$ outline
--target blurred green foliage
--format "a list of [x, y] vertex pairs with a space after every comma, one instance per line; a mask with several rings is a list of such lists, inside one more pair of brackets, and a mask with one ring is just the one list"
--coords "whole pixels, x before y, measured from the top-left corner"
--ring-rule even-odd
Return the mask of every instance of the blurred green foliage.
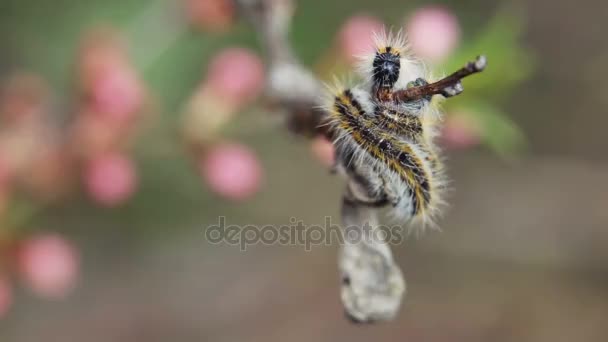
[[522, 47], [521, 40], [524, 28], [524, 23], [521, 15], [514, 13], [514, 9], [501, 9], [485, 27], [477, 33], [477, 37], [472, 39], [465, 39], [461, 46], [457, 51], [441, 69], [449, 71], [456, 70], [466, 61], [479, 54], [485, 54], [488, 59], [488, 66], [482, 75], [470, 78], [464, 81], [465, 91], [463, 95], [446, 101], [444, 107], [449, 111], [469, 114], [480, 126], [483, 139], [488, 146], [498, 153], [504, 156], [510, 155], [521, 151], [525, 143], [524, 134], [502, 109], [504, 102], [511, 100], [512, 91], [532, 74], [535, 64], [533, 56], [530, 51]]

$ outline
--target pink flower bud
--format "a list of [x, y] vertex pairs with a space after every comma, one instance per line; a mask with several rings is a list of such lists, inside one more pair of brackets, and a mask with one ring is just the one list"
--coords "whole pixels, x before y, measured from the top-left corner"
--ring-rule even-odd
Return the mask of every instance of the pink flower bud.
[[77, 63], [77, 71], [81, 85], [87, 93], [93, 86], [94, 81], [106, 73], [117, 66], [124, 66], [129, 65], [129, 60], [126, 49], [126, 45], [121, 36], [111, 29], [103, 28], [92, 31], [86, 34], [82, 42], [79, 53]]
[[225, 198], [238, 201], [247, 199], [254, 195], [258, 190], [260, 186], [262, 177], [262, 168], [255, 154], [246, 147], [241, 145], [233, 144], [222, 144], [210, 149], [199, 165], [200, 172], [212, 190]]
[[328, 140], [324, 137], [320, 136], [314, 139], [311, 144], [311, 150], [315, 158], [321, 162], [324, 166], [330, 167], [334, 165], [335, 159], [335, 152], [333, 144]]
[[17, 256], [18, 269], [26, 285], [34, 292], [43, 297], [51, 299], [58, 299], [63, 298], [73, 289], [76, 284], [79, 270], [79, 258], [78, 254], [72, 245], [60, 236], [55, 234], [44, 234], [32, 237], [23, 242]]
[[224, 31], [230, 27], [234, 19], [235, 10], [233, 1], [229, 0], [186, 0], [185, 8], [187, 17], [192, 24], [202, 29], [214, 31]]
[[406, 26], [409, 42], [413, 51], [417, 56], [430, 62], [438, 63], [444, 60], [455, 49], [459, 42], [460, 36], [460, 27], [457, 19], [450, 11], [443, 7], [437, 6], [430, 6], [419, 9], [412, 14]]
[[131, 67], [116, 65], [92, 80], [91, 88], [91, 109], [95, 112], [106, 116], [111, 120], [121, 123], [128, 123], [141, 108], [143, 104], [143, 89], [134, 71]]
[[384, 28], [383, 22], [375, 17], [361, 14], [349, 18], [343, 25], [339, 33], [339, 45], [344, 57], [351, 63], [356, 62], [356, 57], [364, 55], [374, 51], [375, 46], [374, 43], [374, 34], [381, 33]]
[[84, 179], [86, 190], [92, 199], [103, 206], [112, 207], [122, 204], [130, 198], [136, 190], [137, 182], [137, 175], [135, 167], [133, 163], [128, 157], [118, 154], [107, 154], [98, 156], [89, 162], [85, 170]]
[[264, 67], [262, 62], [257, 55], [247, 49], [241, 48], [230, 48], [222, 51], [212, 59], [208, 67], [207, 84], [210, 88], [220, 99], [234, 104], [240, 106], [248, 103], [254, 100], [262, 92], [264, 84]]
[[446, 116], [443, 128], [441, 138], [442, 143], [449, 149], [460, 150], [473, 147], [479, 144], [481, 140], [480, 133], [480, 129], [477, 123], [469, 116], [463, 113], [451, 113]]
[[12, 298], [13, 300], [12, 289], [10, 283], [7, 277], [3, 275], [0, 275], [0, 319], [4, 318], [8, 313], [12, 305]]
[[84, 40], [80, 52], [78, 62], [78, 70], [81, 86], [89, 106], [96, 114], [106, 116], [111, 120], [124, 124], [134, 117], [144, 104], [144, 91], [143, 86], [129, 60], [125, 43], [119, 34], [107, 29], [93, 32], [87, 35]]

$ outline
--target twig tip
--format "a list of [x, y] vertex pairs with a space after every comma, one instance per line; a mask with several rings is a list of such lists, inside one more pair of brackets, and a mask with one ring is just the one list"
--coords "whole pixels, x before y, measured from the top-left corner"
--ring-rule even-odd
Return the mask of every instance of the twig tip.
[[487, 59], [485, 55], [481, 55], [477, 57], [474, 63], [474, 66], [477, 71], [482, 71], [486, 68], [487, 64]]

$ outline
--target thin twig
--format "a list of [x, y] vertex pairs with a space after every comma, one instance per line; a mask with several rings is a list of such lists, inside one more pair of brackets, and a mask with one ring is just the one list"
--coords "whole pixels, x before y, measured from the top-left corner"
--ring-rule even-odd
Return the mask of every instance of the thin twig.
[[468, 63], [462, 68], [448, 76], [436, 82], [421, 86], [407, 88], [393, 93], [392, 96], [393, 101], [398, 102], [408, 102], [418, 100], [430, 96], [442, 94], [445, 97], [451, 97], [460, 94], [464, 89], [461, 82], [462, 79], [476, 73], [483, 71], [487, 64], [486, 56], [478, 56], [476, 60]]

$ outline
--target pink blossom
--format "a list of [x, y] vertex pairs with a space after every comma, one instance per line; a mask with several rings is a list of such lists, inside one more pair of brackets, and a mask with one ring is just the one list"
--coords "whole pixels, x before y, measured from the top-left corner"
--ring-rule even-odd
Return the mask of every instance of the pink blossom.
[[351, 63], [356, 61], [356, 57], [372, 52], [374, 48], [374, 33], [381, 33], [384, 28], [384, 25], [382, 21], [375, 17], [363, 14], [350, 17], [343, 25], [339, 33], [339, 45], [343, 54]]
[[6, 316], [12, 305], [12, 298], [13, 300], [12, 289], [10, 283], [6, 276], [0, 274], [0, 320]]
[[73, 289], [76, 284], [79, 270], [79, 256], [72, 244], [67, 241], [62, 237], [56, 234], [41, 234], [27, 239], [22, 244], [18, 254], [18, 269], [26, 285], [35, 293], [43, 297], [51, 299], [59, 299], [64, 297]]
[[126, 46], [121, 36], [111, 30], [106, 29], [92, 32], [85, 37], [78, 57], [78, 70], [81, 86], [87, 98], [90, 109], [97, 114], [106, 116], [110, 119], [120, 123], [125, 123], [135, 115], [142, 106], [144, 101], [144, 91], [143, 86], [134, 68], [129, 59]]
[[112, 153], [102, 155], [98, 156], [89, 162], [85, 170], [84, 179], [85, 185], [88, 192], [92, 199], [103, 206], [111, 207], [119, 205], [125, 202], [132, 196], [136, 189], [137, 185], [137, 176], [136, 169], [132, 161], [127, 157], [120, 154]]
[[199, 166], [202, 175], [212, 190], [218, 194], [228, 199], [235, 200], [244, 200], [249, 198], [257, 192], [261, 184], [262, 176], [262, 168], [255, 154], [245, 146], [234, 144], [223, 144], [213, 147], [202, 160]]
[[311, 144], [311, 150], [315, 158], [321, 162], [324, 166], [330, 167], [334, 165], [335, 159], [335, 152], [333, 144], [328, 140], [324, 137], [320, 136], [314, 139]]
[[481, 140], [480, 133], [480, 129], [475, 121], [471, 117], [466, 114], [460, 113], [450, 113], [446, 118], [443, 128], [441, 138], [442, 143], [448, 148], [457, 150], [470, 148], [479, 144]]
[[118, 66], [124, 66], [129, 65], [129, 60], [126, 49], [125, 43], [122, 37], [111, 29], [103, 28], [89, 32], [84, 38], [81, 45], [78, 57], [77, 70], [81, 86], [88, 92], [93, 86], [94, 81], [105, 74], [110, 70]]
[[264, 67], [262, 62], [259, 57], [247, 49], [241, 48], [228, 48], [215, 55], [208, 66], [207, 84], [220, 99], [233, 103], [236, 105], [242, 105], [252, 101], [259, 95], [263, 89], [264, 83]]
[[187, 12], [186, 14], [190, 22], [194, 25], [202, 29], [214, 31], [223, 31], [229, 28], [234, 20], [235, 8], [232, 0], [186, 0], [185, 8]]
[[111, 120], [122, 123], [128, 122], [140, 109], [143, 103], [143, 89], [134, 71], [131, 67], [117, 65], [107, 69], [105, 73], [99, 75], [92, 80], [91, 88], [91, 109], [99, 114], [108, 116]]
[[414, 53], [421, 58], [431, 62], [437, 63], [443, 61], [455, 49], [459, 42], [460, 36], [460, 27], [457, 18], [446, 8], [439, 6], [430, 6], [419, 9], [412, 14], [406, 26], [409, 42]]

